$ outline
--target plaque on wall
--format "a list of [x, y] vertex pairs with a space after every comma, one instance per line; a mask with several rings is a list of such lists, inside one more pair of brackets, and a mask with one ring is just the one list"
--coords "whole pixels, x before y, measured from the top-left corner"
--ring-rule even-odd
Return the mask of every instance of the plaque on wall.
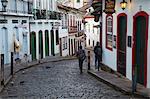
[[113, 48], [117, 49], [116, 48], [116, 35], [114, 35], [113, 38], [114, 38], [113, 43]]
[[132, 47], [132, 37], [130, 36], [128, 36], [128, 47]]
[[105, 7], [104, 12], [107, 14], [111, 14], [115, 13], [115, 0], [105, 0]]

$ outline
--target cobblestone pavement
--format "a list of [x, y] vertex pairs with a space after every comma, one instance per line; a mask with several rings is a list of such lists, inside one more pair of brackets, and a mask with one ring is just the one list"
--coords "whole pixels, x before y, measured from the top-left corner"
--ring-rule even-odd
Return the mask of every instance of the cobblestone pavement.
[[124, 95], [121, 93], [102, 83], [93, 77], [89, 75], [86, 71], [86, 66], [84, 63], [84, 73], [82, 74], [79, 73], [78, 65], [78, 61], [76, 60], [69, 60], [67, 61], [52, 62], [48, 63], [42, 64], [32, 68], [28, 69], [23, 72], [23, 71], [18, 72], [4, 90], [0, 95], [1, 99], [131, 99], [131, 97], [129, 96]]

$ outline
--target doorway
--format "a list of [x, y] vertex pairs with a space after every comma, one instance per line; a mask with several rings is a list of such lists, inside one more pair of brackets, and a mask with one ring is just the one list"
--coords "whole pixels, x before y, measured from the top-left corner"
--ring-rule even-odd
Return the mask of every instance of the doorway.
[[134, 42], [133, 47], [132, 60], [133, 58], [132, 62], [133, 70], [134, 71], [136, 65], [137, 78], [137, 82], [141, 84], [146, 86], [147, 80], [147, 48], [148, 32], [148, 16], [149, 18], [148, 14], [142, 11], [138, 13], [133, 17], [134, 19], [133, 26], [134, 30], [133, 35], [133, 42]]
[[124, 76], [126, 76], [126, 39], [127, 25], [127, 15], [123, 13], [122, 13], [118, 15], [117, 20], [117, 71], [123, 75]]
[[35, 60], [36, 58], [36, 36], [35, 32], [31, 32], [30, 35], [30, 51], [32, 58], [32, 60]]
[[3, 27], [2, 30], [2, 36], [1, 34], [2, 39], [1, 37], [2, 43], [2, 52], [4, 55], [4, 64], [8, 64], [9, 62], [9, 56], [8, 43], [8, 32], [7, 28]]
[[45, 30], [45, 56], [49, 56], [49, 34], [48, 30]]
[[55, 55], [54, 48], [54, 32], [55, 31], [51, 30], [51, 55], [55, 56], [53, 55]]
[[42, 59], [43, 57], [43, 34], [41, 30], [39, 32], [39, 58]]

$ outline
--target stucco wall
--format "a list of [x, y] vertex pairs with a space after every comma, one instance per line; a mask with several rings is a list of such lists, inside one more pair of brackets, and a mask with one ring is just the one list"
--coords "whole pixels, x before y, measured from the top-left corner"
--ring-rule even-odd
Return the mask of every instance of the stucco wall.
[[[150, 13], [150, 9], [147, 7], [150, 5], [150, 1], [148, 0], [132, 0], [132, 2], [129, 1], [131, 0], [127, 0], [128, 2], [127, 8], [124, 10], [123, 11], [120, 7], [120, 2], [123, 0], [117, 0], [116, 3], [116, 8], [115, 6], [116, 11], [113, 15], [113, 35], [116, 35], [117, 33], [117, 16], [121, 13], [125, 13], [127, 16], [127, 33], [126, 42], [128, 36], [132, 36], [132, 41], [133, 39], [133, 16], [137, 13], [141, 11], [143, 11], [147, 13], [148, 14]], [[117, 65], [116, 67], [117, 58], [116, 60], [117, 55], [116, 50], [114, 47], [112, 51], [111, 51], [107, 49], [106, 48], [106, 15], [107, 14], [103, 13], [103, 18], [102, 16], [103, 24], [102, 30], [103, 36], [102, 35], [103, 49], [103, 63], [115, 70], [117, 70]], [[126, 77], [130, 79], [131, 81], [132, 77], [132, 47], [128, 47], [126, 44]], [[148, 32], [148, 40], [147, 57], [147, 87], [150, 88], [150, 61], [149, 63], [150, 57], [150, 38], [149, 40], [150, 36], [149, 34], [150, 32], [150, 25], [148, 24], [149, 25]], [[149, 21], [148, 23], [150, 23], [150, 18]], [[127, 42], [126, 43], [127, 45]], [[133, 42], [132, 43], [133, 45]]]
[[[23, 45], [24, 47], [23, 42], [23, 32], [27, 32], [27, 44], [28, 42], [27, 47], [27, 52], [26, 54], [30, 55], [29, 54], [29, 25], [28, 27], [29, 18], [27, 17], [21, 17], [9, 16], [5, 16], [5, 19], [7, 19], [8, 23], [2, 24], [0, 24], [0, 30], [2, 34], [2, 29], [3, 27], [7, 28], [8, 34], [8, 54], [9, 52], [8, 59], [8, 63], [10, 63], [10, 52], [14, 52], [14, 48], [13, 43], [14, 45], [15, 34], [14, 27], [17, 27], [18, 28], [19, 38], [20, 47], [19, 58], [20, 58], [22, 59], [25, 53], [26, 52], [23, 52]], [[0, 36], [0, 53], [4, 54], [4, 52], [2, 52], [2, 38], [4, 37]], [[26, 20], [27, 22], [28, 23], [21, 24], [22, 20]], [[12, 23], [12, 20], [18, 20], [18, 23]], [[1, 19], [4, 19], [4, 16], [0, 16]], [[26, 30], [22, 29], [25, 28], [26, 28]]]

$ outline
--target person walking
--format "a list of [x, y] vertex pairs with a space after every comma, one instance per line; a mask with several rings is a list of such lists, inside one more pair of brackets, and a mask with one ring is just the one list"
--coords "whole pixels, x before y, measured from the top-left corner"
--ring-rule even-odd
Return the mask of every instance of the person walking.
[[83, 65], [83, 61], [84, 61], [86, 57], [85, 50], [82, 49], [82, 46], [80, 46], [78, 52], [77, 53], [77, 57], [79, 61], [79, 64], [80, 74], [84, 73], [82, 71]]
[[95, 68], [96, 70], [98, 66], [98, 72], [101, 64], [102, 58], [102, 49], [99, 42], [98, 41], [95, 47], [94, 47], [95, 61]]

